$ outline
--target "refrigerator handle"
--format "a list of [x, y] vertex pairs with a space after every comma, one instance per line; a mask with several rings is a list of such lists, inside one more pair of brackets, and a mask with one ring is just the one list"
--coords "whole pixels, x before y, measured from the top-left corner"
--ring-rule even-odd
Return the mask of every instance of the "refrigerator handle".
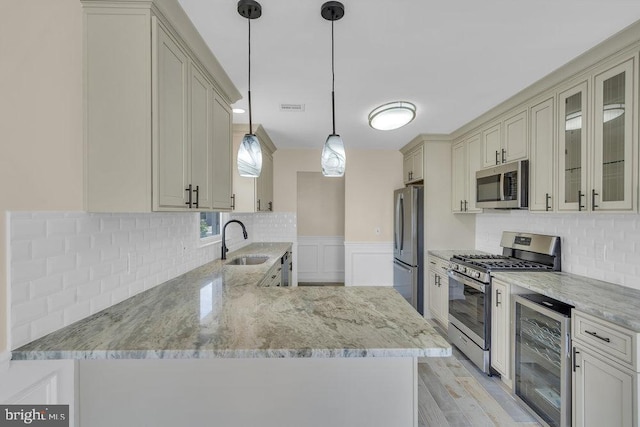
[[399, 205], [400, 207], [400, 215], [399, 217], [401, 222], [400, 225], [400, 251], [402, 252], [404, 244], [404, 224], [405, 220], [404, 205], [404, 199], [402, 195], [400, 195]]

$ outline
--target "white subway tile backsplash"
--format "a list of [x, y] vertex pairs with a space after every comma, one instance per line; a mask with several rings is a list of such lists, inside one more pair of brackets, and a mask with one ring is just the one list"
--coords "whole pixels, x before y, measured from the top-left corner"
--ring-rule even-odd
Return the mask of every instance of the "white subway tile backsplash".
[[[79, 212], [10, 212], [10, 253], [12, 344], [15, 348], [59, 328], [70, 324], [219, 257], [221, 253], [221, 242], [216, 242], [201, 247], [198, 234], [200, 216], [196, 213], [110, 214], [95, 214]], [[222, 223], [228, 219], [238, 219], [245, 224], [250, 238], [244, 240], [239, 224], [231, 224], [227, 229], [227, 245], [230, 252], [255, 241], [296, 241], [296, 213], [222, 214]]]
[[562, 238], [562, 270], [634, 288], [640, 289], [640, 224], [640, 216], [635, 214], [608, 214], [604, 213], [590, 214], [538, 214], [525, 211], [511, 211], [498, 213], [488, 212], [476, 216], [476, 248], [494, 253], [501, 253], [500, 238], [502, 231], [518, 231], [557, 235]]

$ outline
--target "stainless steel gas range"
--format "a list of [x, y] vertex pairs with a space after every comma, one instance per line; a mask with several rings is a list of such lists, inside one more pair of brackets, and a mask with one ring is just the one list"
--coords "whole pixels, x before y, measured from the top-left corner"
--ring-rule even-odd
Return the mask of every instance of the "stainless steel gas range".
[[485, 373], [490, 374], [491, 289], [491, 271], [529, 271], [534, 270], [561, 271], [561, 246], [559, 237], [529, 233], [503, 232], [501, 242], [503, 255], [454, 255], [450, 260], [448, 275], [449, 279], [449, 320], [448, 335], [451, 342]]

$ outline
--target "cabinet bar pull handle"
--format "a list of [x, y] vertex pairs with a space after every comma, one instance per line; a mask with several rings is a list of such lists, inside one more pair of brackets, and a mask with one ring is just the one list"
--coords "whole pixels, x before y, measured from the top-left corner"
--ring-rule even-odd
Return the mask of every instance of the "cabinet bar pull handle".
[[592, 189], [592, 210], [596, 210], [594, 209], [598, 207], [599, 206], [595, 204], [595, 197], [600, 194], [598, 193], [597, 193], [595, 189]]
[[232, 194], [231, 197], [232, 202], [231, 203], [231, 210], [235, 210], [235, 198], [236, 198], [235, 194]]
[[184, 190], [188, 192], [188, 202], [184, 203], [190, 208], [192, 208], [193, 203], [192, 202], [192, 184], [189, 184], [188, 188], [187, 188]]
[[460, 210], [462, 213], [463, 209], [463, 202], [464, 201], [460, 200]]
[[499, 152], [497, 149], [495, 152], [495, 162], [497, 166], [500, 162], [499, 161]]
[[582, 204], [582, 198], [586, 195], [579, 190], [578, 191], [578, 210], [580, 211], [586, 207], [583, 205]]
[[258, 199], [257, 204], [257, 210], [260, 211], [260, 199]]
[[599, 336], [596, 332], [585, 330], [585, 334], [586, 333], [592, 336], [608, 343], [611, 342], [610, 338], [606, 337]]
[[549, 201], [551, 197], [548, 192], [547, 194], [546, 192], [545, 206], [545, 210], [548, 211], [550, 210]]
[[576, 354], [579, 354], [579, 351], [576, 350], [576, 347], [573, 347], [572, 352], [573, 353], [572, 358], [572, 369], [574, 373], [577, 370], [575, 369], [580, 367], [576, 362]]
[[195, 206], [197, 208], [199, 208], [199, 185], [197, 185], [195, 190], [192, 190], [196, 193], [196, 197]]
[[498, 307], [501, 303], [499, 299], [499, 296], [501, 296], [501, 292], [497, 289], [496, 290], [496, 307]]
[[506, 161], [506, 150], [504, 149], [502, 149], [502, 163], [505, 163]]
[[268, 204], [268, 209], [269, 211], [273, 211], [273, 203], [270, 201]]
[[467, 208], [468, 203], [466, 199], [464, 202], [464, 211], [468, 211], [468, 206]]

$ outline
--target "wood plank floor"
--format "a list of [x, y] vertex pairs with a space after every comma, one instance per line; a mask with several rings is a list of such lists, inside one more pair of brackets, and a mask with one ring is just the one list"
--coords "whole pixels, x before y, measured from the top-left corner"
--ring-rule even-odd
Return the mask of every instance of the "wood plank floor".
[[[486, 376], [470, 362], [466, 357], [453, 346], [453, 356], [445, 358], [420, 358], [418, 366], [419, 377], [418, 382], [418, 411], [420, 427], [506, 426], [531, 427], [540, 425], [510, 394], [499, 378]], [[446, 338], [446, 334], [437, 324], [432, 323], [438, 332]]]

